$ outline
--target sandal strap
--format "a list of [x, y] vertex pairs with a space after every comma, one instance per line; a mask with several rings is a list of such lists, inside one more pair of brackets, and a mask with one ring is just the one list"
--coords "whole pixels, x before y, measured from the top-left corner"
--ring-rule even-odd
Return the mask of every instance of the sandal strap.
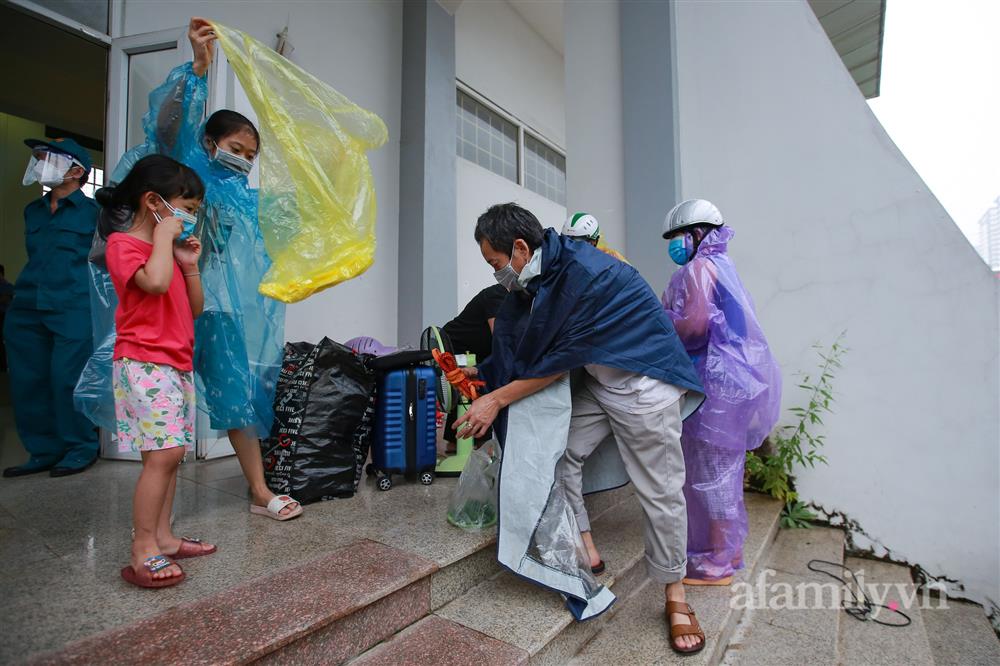
[[182, 541], [183, 541], [195, 544], [201, 544], [203, 540], [196, 538], [190, 537], [184, 536], [186, 537], [181, 537]]
[[152, 573], [156, 573], [174, 564], [174, 562], [162, 554], [147, 558], [142, 565]]
[[[696, 617], [693, 609], [686, 603], [682, 602], [666, 601], [667, 620], [672, 641], [680, 637], [689, 635], [699, 637], [704, 642], [705, 636]], [[676, 624], [670, 621], [671, 614], [681, 614], [687, 616], [690, 624]]]
[[704, 635], [700, 627], [697, 623], [687, 625], [671, 625], [670, 630], [671, 638], [674, 639], [688, 635], [694, 635], [704, 639]]
[[695, 616], [695, 611], [690, 605], [685, 602], [669, 601], [666, 601], [666, 611], [669, 613], [675, 613], [687, 615], [693, 617]]
[[270, 500], [267, 506], [267, 510], [273, 514], [278, 515], [282, 509], [292, 504], [297, 504], [298, 501], [287, 495], [279, 495], [281, 496], [276, 496]]

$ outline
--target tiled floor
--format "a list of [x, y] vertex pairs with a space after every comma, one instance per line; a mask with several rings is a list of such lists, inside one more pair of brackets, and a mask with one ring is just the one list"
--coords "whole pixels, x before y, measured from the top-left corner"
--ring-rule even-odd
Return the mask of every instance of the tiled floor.
[[[213, 594], [262, 575], [316, 559], [333, 550], [366, 538], [416, 554], [443, 567], [479, 549], [492, 535], [464, 532], [449, 526], [444, 518], [454, 479], [438, 479], [431, 487], [401, 481], [388, 492], [378, 492], [368, 480], [354, 498], [308, 505], [302, 518], [282, 523], [249, 514], [245, 483], [234, 457], [208, 461], [195, 461], [182, 464], [175, 507], [177, 533], [201, 538], [219, 545], [218, 554], [183, 562], [189, 579], [177, 587], [161, 590], [139, 590], [122, 581], [118, 572], [127, 562], [130, 539], [131, 495], [140, 464], [103, 460], [83, 474], [55, 479], [43, 474], [16, 479], [0, 479], [0, 596], [3, 600], [4, 627], [0, 641], [0, 664], [38, 651], [54, 649], [99, 631], [128, 623]], [[27, 459], [16, 436], [4, 388], [0, 388], [0, 465], [7, 467]]]

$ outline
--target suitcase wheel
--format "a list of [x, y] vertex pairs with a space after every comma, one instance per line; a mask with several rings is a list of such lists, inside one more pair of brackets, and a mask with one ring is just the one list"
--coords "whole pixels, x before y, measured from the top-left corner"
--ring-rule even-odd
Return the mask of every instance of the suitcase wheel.
[[387, 491], [391, 489], [392, 485], [391, 477], [384, 475], [379, 475], [377, 483], [377, 486], [380, 491]]
[[420, 480], [421, 484], [426, 485], [430, 485], [434, 482], [434, 477], [433, 473], [429, 472], [423, 472], [420, 476]]
[[368, 476], [372, 476], [376, 474], [373, 463], [368, 463], [365, 468], [366, 475]]

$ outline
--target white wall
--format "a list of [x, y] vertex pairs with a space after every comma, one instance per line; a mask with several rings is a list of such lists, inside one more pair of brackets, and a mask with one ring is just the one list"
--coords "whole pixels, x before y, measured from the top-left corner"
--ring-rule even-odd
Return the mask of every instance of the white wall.
[[601, 226], [604, 242], [622, 252], [626, 251], [624, 168], [622, 110], [622, 61], [620, 39], [619, 7], [616, 0], [596, 0], [588, 3], [565, 3], [564, 8], [565, 42], [565, 89], [567, 98], [578, 101], [566, 107], [567, 209], [587, 211], [596, 216]]
[[204, 16], [249, 33], [266, 44], [275, 44], [275, 34], [288, 23], [294, 50], [291, 59], [350, 98], [354, 102], [378, 114], [388, 124], [389, 142], [369, 155], [376, 186], [378, 211], [376, 227], [377, 247], [374, 265], [363, 275], [287, 308], [286, 340], [317, 340], [325, 335], [340, 341], [362, 334], [371, 335], [391, 344], [395, 344], [397, 311], [399, 141], [401, 73], [402, 7], [398, 0], [367, 2], [297, 1], [277, 3], [245, 3], [216, 0], [151, 3], [134, 0], [125, 0], [123, 35], [149, 32], [186, 24], [191, 15]]
[[465, 0], [456, 11], [456, 75], [461, 80], [562, 148], [566, 139], [563, 85], [563, 58], [503, 0]]
[[515, 202], [531, 211], [539, 220], [543, 227], [561, 228], [566, 216], [566, 209], [544, 197], [519, 186], [468, 160], [458, 158], [457, 190], [458, 278], [458, 298], [459, 308], [463, 308], [480, 290], [495, 283], [492, 270], [484, 260], [474, 240], [474, 231], [478, 217], [491, 206], [498, 203]]
[[[566, 136], [563, 58], [503, 0], [465, 0], [456, 11], [456, 74], [458, 78], [550, 140], [564, 147]], [[495, 283], [491, 269], [483, 260], [473, 237], [477, 217], [496, 203], [515, 202], [531, 210], [545, 227], [561, 228], [566, 216], [566, 208], [462, 158], [457, 163], [458, 304], [460, 309], [482, 289]]]
[[676, 3], [676, 25], [682, 193], [687, 197], [706, 197], [716, 202], [737, 232], [731, 253], [756, 302], [765, 329], [783, 367], [786, 382], [785, 407], [802, 403], [793, 373], [815, 369], [814, 341], [828, 344], [844, 329], [850, 351], [836, 377], [837, 413], [826, 421], [828, 465], [799, 474], [800, 494], [828, 509], [844, 511], [897, 558], [962, 581], [972, 597], [1000, 599], [998, 488], [1000, 433], [998, 423], [998, 283], [873, 116], [805, 1], [773, 3]]

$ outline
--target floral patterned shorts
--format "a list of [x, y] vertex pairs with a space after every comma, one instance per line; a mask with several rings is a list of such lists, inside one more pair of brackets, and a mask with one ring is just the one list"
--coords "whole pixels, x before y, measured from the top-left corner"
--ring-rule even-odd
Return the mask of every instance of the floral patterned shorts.
[[167, 365], [144, 362], [123, 358], [113, 362], [113, 383], [119, 451], [153, 451], [178, 447], [193, 448], [196, 402], [193, 373], [182, 371]]

